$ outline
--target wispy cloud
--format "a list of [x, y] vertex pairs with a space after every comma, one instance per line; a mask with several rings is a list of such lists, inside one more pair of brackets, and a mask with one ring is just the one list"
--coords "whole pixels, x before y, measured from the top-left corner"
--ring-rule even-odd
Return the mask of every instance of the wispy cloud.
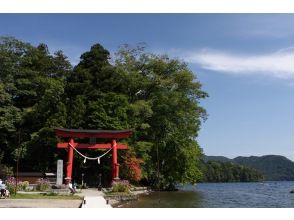
[[254, 55], [256, 54], [250, 54], [248, 55], [211, 50], [207, 50], [207, 49], [189, 53], [184, 58], [186, 62], [190, 63], [199, 64], [202, 68], [219, 72], [238, 75], [243, 74], [262, 74], [268, 76], [287, 79], [294, 78], [294, 52], [293, 47], [289, 47], [278, 51], [273, 53]]

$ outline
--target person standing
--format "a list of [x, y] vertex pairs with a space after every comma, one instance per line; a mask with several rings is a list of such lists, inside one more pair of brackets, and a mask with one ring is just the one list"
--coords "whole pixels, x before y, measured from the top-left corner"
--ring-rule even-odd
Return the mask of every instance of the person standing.
[[1, 179], [0, 180], [0, 186], [1, 198], [4, 197], [5, 199], [5, 192], [6, 188], [5, 183], [4, 185]]

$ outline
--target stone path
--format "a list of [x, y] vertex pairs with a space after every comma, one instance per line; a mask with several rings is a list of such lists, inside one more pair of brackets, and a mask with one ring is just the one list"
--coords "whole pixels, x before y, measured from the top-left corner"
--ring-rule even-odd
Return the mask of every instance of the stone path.
[[102, 191], [98, 191], [97, 188], [95, 189], [83, 189], [81, 193], [78, 193], [75, 195], [84, 196], [84, 201], [81, 208], [112, 208], [110, 204], [107, 204], [107, 202], [104, 198], [103, 195], [104, 195]]

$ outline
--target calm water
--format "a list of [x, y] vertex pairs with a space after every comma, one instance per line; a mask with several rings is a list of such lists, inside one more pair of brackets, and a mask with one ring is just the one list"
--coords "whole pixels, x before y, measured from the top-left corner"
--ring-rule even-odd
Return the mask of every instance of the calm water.
[[148, 195], [144, 195], [140, 196], [139, 200], [125, 204], [121, 207], [143, 207], [154, 208], [158, 207], [165, 208], [184, 208], [182, 207], [193, 208], [201, 207], [199, 208], [213, 207], [220, 208], [235, 207], [240, 208], [247, 207], [251, 208], [260, 207], [272, 208], [273, 207], [285, 207], [290, 208], [294, 207], [294, 194], [290, 194], [289, 191], [294, 188], [294, 182], [290, 181], [284, 181], [282, 182], [247, 183], [202, 183], [195, 186], [187, 185], [180, 187], [180, 190], [175, 192], [155, 192]]

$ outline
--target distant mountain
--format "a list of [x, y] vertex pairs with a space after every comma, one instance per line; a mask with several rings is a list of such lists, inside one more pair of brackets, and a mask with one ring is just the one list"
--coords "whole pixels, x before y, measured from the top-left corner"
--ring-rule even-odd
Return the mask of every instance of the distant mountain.
[[208, 156], [204, 155], [204, 160], [205, 162], [212, 161], [227, 162], [233, 162], [233, 160], [223, 156]]
[[214, 161], [206, 161], [208, 162], [203, 161], [201, 164], [200, 168], [202, 172], [202, 177], [200, 181], [203, 182], [254, 182], [263, 181], [264, 177], [260, 172], [253, 168], [245, 166], [230, 162]]
[[294, 163], [290, 160], [283, 156], [275, 155], [265, 155], [267, 156], [255, 157], [257, 156], [245, 157], [238, 157], [234, 158], [234, 161], [239, 164], [242, 165], [254, 168], [259, 171], [264, 175], [266, 180], [294, 180]]
[[240, 156], [233, 159], [231, 159], [221, 156], [205, 156], [204, 160], [209, 161], [229, 161], [244, 166], [253, 168], [257, 170], [262, 174], [263, 174], [266, 180], [275, 180], [284, 181], [282, 180], [293, 181], [294, 179], [294, 162], [283, 156], [277, 155], [264, 155], [266, 156], [262, 156], [258, 157], [259, 156], [242, 157]]

